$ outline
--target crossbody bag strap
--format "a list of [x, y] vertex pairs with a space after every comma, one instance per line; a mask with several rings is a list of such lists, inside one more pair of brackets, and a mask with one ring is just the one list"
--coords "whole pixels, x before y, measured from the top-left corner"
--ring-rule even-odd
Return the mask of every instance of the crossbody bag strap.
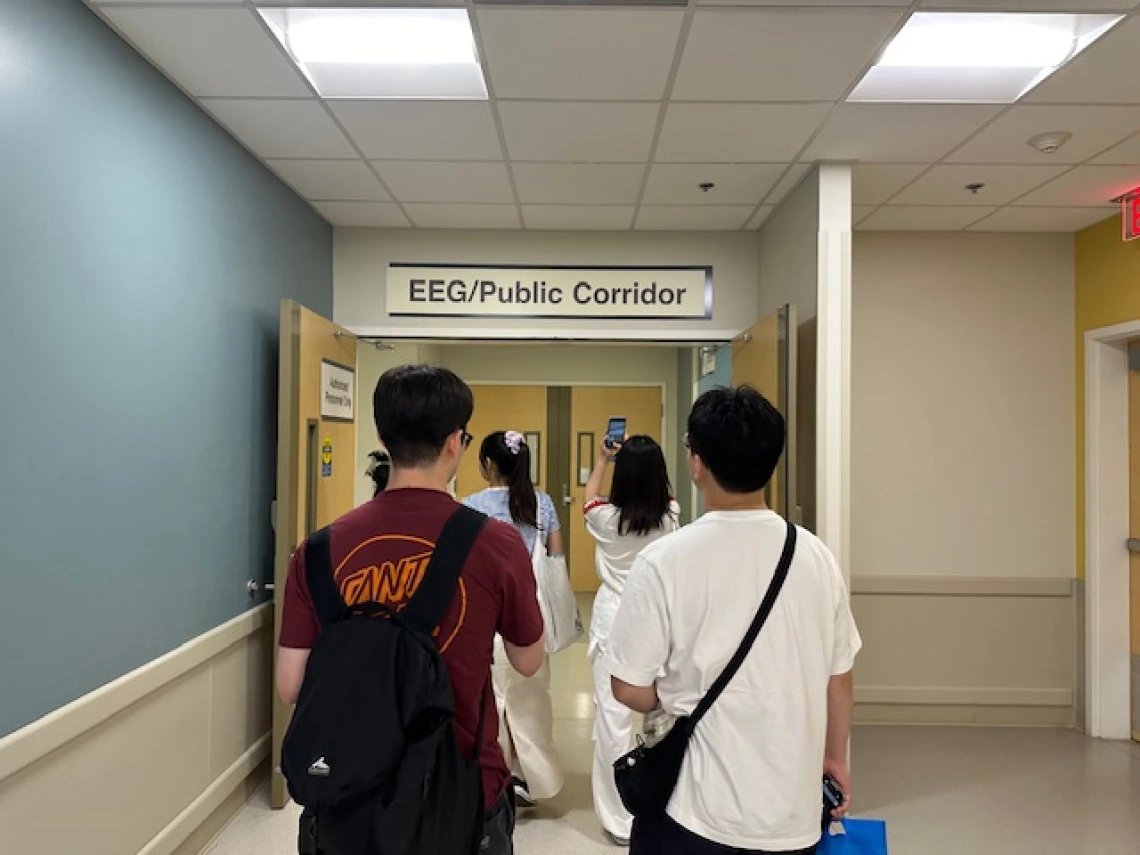
[[410, 601], [400, 614], [404, 619], [424, 631], [432, 633], [442, 620], [455, 595], [461, 573], [479, 535], [488, 522], [487, 516], [461, 504], [445, 524], [436, 544], [421, 583]]
[[324, 627], [344, 619], [349, 612], [342, 598], [334, 576], [331, 557], [330, 529], [326, 527], [314, 533], [306, 540], [304, 548], [305, 577], [314, 612], [320, 625]]
[[708, 711], [736, 674], [748, 655], [772, 610], [787, 577], [790, 566], [794, 556], [797, 537], [797, 527], [789, 521], [785, 544], [772, 580], [756, 615], [744, 639], [739, 648], [723, 671], [703, 698], [690, 718], [691, 726], [695, 726]]

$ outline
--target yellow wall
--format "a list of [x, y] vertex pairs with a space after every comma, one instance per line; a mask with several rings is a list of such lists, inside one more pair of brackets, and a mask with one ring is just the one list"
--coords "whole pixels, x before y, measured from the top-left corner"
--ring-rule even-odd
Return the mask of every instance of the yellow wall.
[[1121, 219], [1117, 216], [1078, 233], [1076, 245], [1076, 338], [1077, 492], [1077, 559], [1078, 577], [1083, 578], [1085, 573], [1084, 498], [1085, 479], [1084, 390], [1084, 334], [1089, 330], [1140, 319], [1140, 241], [1125, 244], [1121, 238]]

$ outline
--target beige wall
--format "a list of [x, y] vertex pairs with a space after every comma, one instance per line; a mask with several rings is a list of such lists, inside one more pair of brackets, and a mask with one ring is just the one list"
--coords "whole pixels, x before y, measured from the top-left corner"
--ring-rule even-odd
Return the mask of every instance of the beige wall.
[[1071, 235], [858, 233], [854, 245], [852, 471], [852, 574], [1074, 578], [1074, 345], [1074, 261]]
[[766, 317], [787, 304], [794, 305], [796, 314], [795, 393], [795, 412], [791, 415], [789, 430], [795, 432], [795, 461], [788, 474], [794, 479], [793, 492], [797, 507], [798, 520], [816, 532], [816, 478], [817, 472], [816, 413], [817, 328], [819, 273], [820, 191], [818, 170], [813, 170], [761, 228], [759, 239], [760, 265], [758, 299], [758, 317]]
[[266, 603], [0, 740], [0, 851], [15, 853], [82, 853], [86, 855], [171, 855], [197, 851], [234, 811], [268, 770], [272, 658], [272, 606]]
[[476, 382], [536, 383], [549, 385], [598, 384], [651, 384], [664, 386], [665, 407], [664, 449], [676, 490], [678, 478], [673, 470], [676, 460], [678, 413], [678, 366], [677, 348], [664, 346], [536, 344], [532, 345], [492, 344], [442, 344], [435, 347], [439, 363], [453, 370], [466, 380]]
[[1073, 238], [1065, 235], [858, 233], [853, 246], [853, 290], [851, 568], [854, 607], [867, 643], [857, 667], [859, 717], [864, 720], [1036, 724], [1073, 724], [1080, 681], [1079, 598], [1074, 581], [1073, 500], [1074, 463]]
[[[758, 248], [755, 232], [695, 233], [390, 230], [338, 228], [334, 233], [334, 301], [336, 322], [355, 330], [398, 336], [456, 338], [507, 337], [677, 340], [682, 339], [724, 339], [751, 325], [757, 316]], [[397, 262], [468, 264], [673, 265], [712, 265], [714, 269], [714, 320], [697, 320], [640, 322], [587, 320], [412, 318], [389, 318], [385, 306], [387, 264]]]

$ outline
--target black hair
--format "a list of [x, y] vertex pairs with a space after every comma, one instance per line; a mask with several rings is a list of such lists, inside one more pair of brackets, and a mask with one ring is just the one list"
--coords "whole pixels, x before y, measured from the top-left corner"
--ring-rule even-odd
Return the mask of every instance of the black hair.
[[665, 518], [671, 508], [671, 488], [664, 453], [656, 441], [646, 435], [638, 435], [625, 440], [616, 456], [609, 502], [619, 509], [619, 534], [630, 533], [643, 536], [663, 527]]
[[381, 376], [373, 396], [374, 416], [378, 433], [389, 454], [394, 467], [405, 469], [429, 466], [437, 461], [449, 437], [461, 430], [465, 431], [474, 410], [474, 400], [470, 388], [454, 373], [444, 368], [422, 365], [408, 365], [391, 369]]
[[481, 464], [493, 463], [498, 473], [506, 480], [509, 491], [509, 510], [513, 521], [518, 524], [538, 528], [537, 513], [538, 509], [537, 496], [531, 478], [531, 452], [524, 439], [518, 438], [517, 452], [508, 440], [506, 432], [496, 431], [487, 436], [482, 443], [479, 456]]
[[369, 458], [373, 461], [369, 464], [366, 474], [374, 481], [374, 498], [386, 489], [390, 476], [391, 460], [387, 452], [380, 450], [374, 450], [369, 453]]
[[701, 395], [694, 404], [688, 420], [688, 442], [691, 452], [700, 458], [719, 486], [730, 493], [742, 494], [760, 492], [770, 482], [785, 447], [786, 422], [778, 409], [759, 392], [747, 385], [736, 388], [716, 388]]

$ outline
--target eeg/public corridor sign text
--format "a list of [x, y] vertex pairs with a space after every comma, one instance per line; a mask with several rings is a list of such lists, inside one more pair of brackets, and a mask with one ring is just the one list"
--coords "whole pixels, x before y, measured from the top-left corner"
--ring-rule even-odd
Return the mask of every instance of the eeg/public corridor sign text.
[[387, 275], [387, 311], [390, 316], [421, 317], [466, 317], [658, 320], [707, 319], [712, 317], [712, 268], [704, 266], [680, 267], [579, 267], [465, 266], [391, 263]]

